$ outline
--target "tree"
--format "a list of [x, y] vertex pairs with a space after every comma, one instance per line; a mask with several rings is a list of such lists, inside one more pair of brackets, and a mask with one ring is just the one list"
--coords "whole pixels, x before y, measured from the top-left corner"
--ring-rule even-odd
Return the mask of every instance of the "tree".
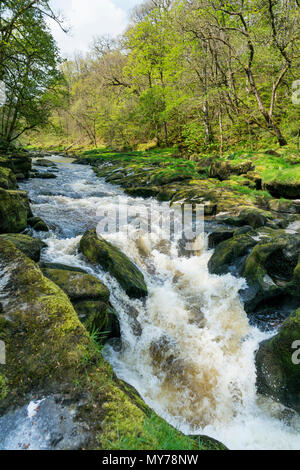
[[59, 56], [57, 47], [53, 38], [49, 31], [44, 19], [45, 15], [51, 15], [47, 2], [31, 2], [25, 1], [10, 1], [5, 3], [1, 2], [1, 11], [0, 27], [1, 39], [0, 54], [2, 58], [0, 69], [0, 75], [6, 86], [7, 94], [6, 104], [2, 107], [0, 117], [0, 134], [2, 145], [7, 146], [14, 142], [26, 131], [45, 124], [50, 114], [51, 108], [51, 88], [63, 78], [58, 70]]

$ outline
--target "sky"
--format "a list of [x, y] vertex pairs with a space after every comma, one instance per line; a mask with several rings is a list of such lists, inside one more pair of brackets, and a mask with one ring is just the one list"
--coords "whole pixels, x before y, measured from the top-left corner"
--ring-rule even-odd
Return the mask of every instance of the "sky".
[[66, 57], [71, 57], [76, 52], [87, 52], [94, 37], [104, 35], [116, 36], [120, 34], [125, 30], [128, 20], [130, 11], [133, 7], [142, 2], [142, 0], [51, 0], [51, 6], [56, 11], [60, 11], [66, 20], [66, 24], [71, 28], [67, 36], [54, 21], [49, 20], [49, 25], [62, 53]]

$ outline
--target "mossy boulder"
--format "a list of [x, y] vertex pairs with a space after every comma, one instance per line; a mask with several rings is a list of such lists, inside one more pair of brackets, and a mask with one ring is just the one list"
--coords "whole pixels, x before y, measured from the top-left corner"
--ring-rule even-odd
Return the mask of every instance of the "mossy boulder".
[[250, 235], [247, 233], [245, 234], [237, 235], [218, 244], [213, 254], [208, 263], [209, 271], [213, 274], [221, 275], [226, 274], [229, 272], [235, 275], [240, 275], [243, 270], [246, 259], [252, 249], [258, 242]]
[[13, 171], [14, 170], [13, 163], [11, 158], [3, 155], [0, 155], [0, 166], [1, 168], [5, 168], [9, 169]]
[[[3, 368], [8, 381], [10, 400], [14, 396], [18, 396], [21, 392], [35, 387], [40, 388], [53, 381], [65, 379], [66, 371], [72, 372], [73, 368], [77, 366], [84, 355], [89, 341], [87, 333], [81, 324], [66, 294], [52, 282], [43, 276], [39, 268], [10, 242], [0, 238], [0, 281], [2, 289], [2, 300], [3, 311], [0, 315], [0, 339], [5, 340], [7, 364]], [[63, 368], [57, 364], [64, 364]]]
[[12, 243], [29, 258], [36, 262], [40, 261], [41, 250], [47, 245], [39, 239], [30, 237], [30, 236], [22, 234], [0, 234], [0, 239], [6, 240]]
[[48, 232], [49, 230], [49, 229], [46, 223], [39, 217], [32, 217], [28, 218], [28, 225], [32, 227], [35, 231]]
[[285, 182], [275, 180], [273, 181], [263, 183], [263, 188], [269, 191], [272, 196], [276, 198], [296, 199], [300, 199], [300, 185], [299, 181]]
[[117, 248], [100, 236], [98, 236], [95, 229], [85, 233], [82, 238], [80, 244], [80, 248], [83, 254], [93, 263], [98, 264], [105, 270], [109, 272], [112, 276], [116, 278], [129, 297], [134, 298], [141, 298], [147, 296], [148, 293], [143, 274], [139, 270], [128, 257]]
[[217, 160], [213, 162], [210, 168], [209, 175], [212, 178], [217, 178], [222, 181], [229, 179], [231, 175], [241, 175], [246, 174], [254, 169], [252, 160], [246, 161], [239, 163], [233, 163], [226, 161]]
[[127, 194], [134, 197], [141, 197], [146, 198], [155, 197], [159, 194], [160, 190], [159, 188], [155, 187], [135, 187], [133, 188], [128, 188], [125, 190], [126, 194]]
[[35, 164], [41, 167], [49, 168], [54, 167], [56, 167], [56, 164], [50, 160], [44, 159], [37, 159], [35, 162]]
[[26, 228], [27, 224], [27, 220], [29, 208], [29, 204], [28, 199], [26, 193], [19, 191], [8, 191], [0, 188], [0, 233], [17, 233], [22, 231]]
[[16, 177], [12, 170], [8, 168], [6, 168], [0, 167], [0, 188], [7, 189], [17, 189], [18, 186]]
[[5, 377], [0, 373], [0, 403], [5, 399], [8, 393], [7, 382]]
[[232, 217], [223, 217], [220, 222], [239, 227], [244, 226], [250, 226], [255, 229], [266, 226], [270, 222], [271, 222], [273, 218], [271, 213], [267, 211], [253, 207], [243, 207], [240, 211], [238, 216]]
[[296, 354], [299, 349], [300, 333], [300, 309], [292, 314], [282, 325], [278, 334], [269, 340], [261, 343], [256, 356], [257, 378], [257, 385], [259, 393], [270, 396], [279, 401], [283, 404], [294, 409], [300, 414], [300, 365], [298, 361], [300, 354]]
[[269, 299], [279, 297], [287, 294], [289, 290], [295, 295], [300, 297], [300, 291], [297, 292], [295, 281], [295, 272], [298, 262], [300, 251], [300, 235], [290, 235], [283, 232], [279, 234], [274, 230], [269, 230], [265, 237], [261, 233], [261, 240], [253, 249], [246, 261], [242, 276], [246, 278], [248, 286], [246, 290], [241, 293], [247, 311], [255, 309], [258, 304]]
[[234, 235], [235, 229], [230, 229], [220, 228], [209, 234], [208, 239], [208, 247], [209, 249], [213, 249], [217, 246], [224, 241], [231, 239]]
[[109, 303], [110, 292], [108, 288], [97, 278], [81, 271], [72, 270], [42, 267], [43, 274], [61, 288], [68, 296], [81, 321], [90, 332], [96, 329], [100, 332], [105, 333], [105, 337], [114, 337], [119, 336], [119, 325], [116, 313]]
[[29, 178], [30, 172], [32, 168], [32, 158], [29, 156], [22, 154], [11, 155], [11, 159], [13, 166], [13, 170], [15, 174], [20, 174], [24, 175], [25, 178]]

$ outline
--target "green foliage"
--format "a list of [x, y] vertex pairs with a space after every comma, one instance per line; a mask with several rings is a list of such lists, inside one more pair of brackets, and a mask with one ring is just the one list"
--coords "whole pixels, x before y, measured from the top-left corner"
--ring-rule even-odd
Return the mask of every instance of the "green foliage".
[[57, 90], [53, 94], [53, 89], [63, 78], [58, 70], [59, 56], [57, 47], [45, 20], [45, 16], [53, 16], [47, 0], [37, 0], [33, 2], [26, 0], [9, 0], [0, 4], [0, 33], [1, 37], [0, 54], [0, 80], [4, 81], [6, 88], [6, 103], [0, 110], [0, 139], [3, 147], [7, 147], [14, 142], [26, 131], [46, 124], [51, 111], [57, 103], [59, 94]]

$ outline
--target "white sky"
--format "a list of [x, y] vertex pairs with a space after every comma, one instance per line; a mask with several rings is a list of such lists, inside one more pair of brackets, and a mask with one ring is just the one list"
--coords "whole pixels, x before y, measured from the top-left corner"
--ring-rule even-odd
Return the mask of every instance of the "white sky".
[[122, 33], [128, 23], [128, 16], [131, 9], [136, 5], [142, 2], [142, 0], [51, 0], [51, 5], [55, 11], [60, 11], [66, 19], [66, 24], [72, 28], [66, 36], [55, 22], [49, 21], [52, 32], [60, 48], [63, 55], [70, 57], [77, 51], [86, 52], [95, 36], [105, 35], [116, 36]]

